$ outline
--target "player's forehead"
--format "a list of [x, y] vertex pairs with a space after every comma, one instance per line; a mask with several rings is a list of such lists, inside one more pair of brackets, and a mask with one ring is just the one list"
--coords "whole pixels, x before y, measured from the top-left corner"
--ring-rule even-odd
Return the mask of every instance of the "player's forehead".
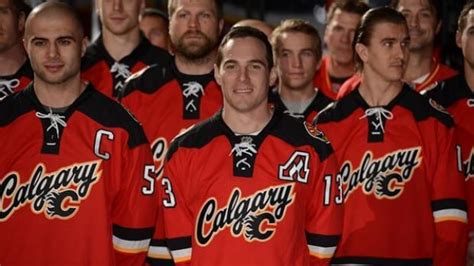
[[230, 62], [236, 62], [243, 63], [262, 61], [267, 66], [266, 57], [267, 52], [264, 45], [261, 41], [256, 38], [252, 37], [232, 38], [222, 47], [222, 51], [223, 63]]
[[314, 45], [312, 36], [306, 33], [294, 31], [287, 31], [289, 32], [284, 32], [280, 35], [279, 39], [280, 43], [280, 49], [290, 49], [288, 50], [294, 49], [298, 50], [303, 49], [310, 48], [312, 49]]
[[217, 14], [217, 8], [215, 5], [214, 0], [175, 0], [175, 12], [186, 11], [202, 12], [203, 11], [210, 12], [216, 14]]
[[26, 32], [28, 36], [36, 38], [54, 39], [63, 37], [67, 36], [75, 39], [79, 38], [80, 33], [77, 22], [73, 19], [64, 14], [47, 14], [39, 16], [33, 18], [28, 25]]
[[384, 40], [389, 40], [404, 41], [409, 39], [408, 31], [406, 25], [389, 22], [381, 22], [374, 25], [372, 33], [370, 42], [381, 42]]
[[428, 0], [400, 0], [397, 7], [398, 10], [404, 12], [411, 12], [428, 11], [433, 13], [436, 12], [435, 8], [432, 6], [430, 1]]

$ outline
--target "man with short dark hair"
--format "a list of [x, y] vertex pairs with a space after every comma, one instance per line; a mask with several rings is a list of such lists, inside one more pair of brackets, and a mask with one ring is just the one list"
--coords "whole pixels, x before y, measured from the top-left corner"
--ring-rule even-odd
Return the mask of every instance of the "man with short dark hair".
[[337, 160], [340, 165], [337, 180], [340, 184], [341, 196], [344, 200], [344, 228], [341, 241], [332, 263], [339, 265], [357, 264], [370, 265], [464, 265], [467, 234], [466, 229], [467, 217], [463, 178], [456, 168], [454, 124], [449, 114], [432, 101], [421, 95], [402, 82], [407, 65], [410, 38], [406, 18], [390, 7], [372, 9], [363, 16], [354, 38], [354, 50], [362, 79], [359, 86], [332, 106], [319, 114], [316, 125], [324, 131], [334, 147]]
[[319, 69], [314, 78], [314, 85], [331, 99], [335, 100], [338, 92], [341, 85], [355, 73], [353, 58], [352, 43], [354, 32], [361, 17], [369, 8], [367, 4], [360, 0], [338, 0], [330, 5], [327, 20], [327, 24], [323, 39], [327, 47], [327, 53], [323, 58]]
[[33, 10], [26, 21], [24, 43], [35, 77], [28, 87], [8, 97], [0, 103], [0, 145], [2, 149], [0, 157], [0, 263], [7, 265], [143, 265], [149, 242], [153, 232], [158, 199], [155, 195], [155, 180], [153, 163], [148, 143], [142, 128], [120, 104], [108, 98], [80, 79], [81, 56], [86, 52], [86, 42], [79, 16], [69, 5], [55, 1], [41, 4]]
[[17, 91], [19, 91], [28, 85], [33, 78], [33, 74], [27, 57], [22, 44], [25, 20], [31, 9], [23, 0], [0, 0], [0, 60], [3, 64], [0, 64], [0, 101]]
[[167, 243], [177, 265], [327, 265], [335, 250], [339, 237], [341, 208], [333, 202], [336, 188], [328, 185], [336, 181], [333, 172], [335, 163], [331, 147], [321, 132], [317, 132], [311, 125], [274, 111], [267, 103], [268, 87], [277, 79], [273, 64], [271, 47], [265, 34], [251, 27], [234, 27], [224, 38], [219, 47], [214, 72], [223, 93], [224, 103], [222, 111], [176, 138], [169, 151], [162, 181], [163, 187], [162, 198], [165, 239], [161, 239], [159, 243]]

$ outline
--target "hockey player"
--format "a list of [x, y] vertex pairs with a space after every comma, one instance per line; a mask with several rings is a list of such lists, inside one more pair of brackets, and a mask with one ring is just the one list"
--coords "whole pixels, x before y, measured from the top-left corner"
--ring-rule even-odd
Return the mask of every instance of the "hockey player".
[[24, 44], [34, 72], [34, 80], [27, 88], [8, 97], [0, 105], [0, 145], [2, 149], [0, 156], [0, 263], [6, 265], [143, 265], [147, 248], [154, 228], [157, 200], [154, 191], [153, 163], [148, 143], [141, 127], [120, 105], [81, 81], [80, 76], [81, 55], [85, 52], [86, 44], [79, 18], [72, 8], [59, 2], [49, 2], [37, 6], [27, 19]]
[[163, 161], [171, 141], [179, 132], [202, 120], [211, 116], [222, 107], [222, 95], [220, 89], [214, 79], [213, 69], [218, 43], [223, 26], [222, 5], [221, 0], [169, 0], [168, 10], [170, 19], [170, 35], [175, 57], [168, 65], [151, 67], [130, 79], [124, 96], [121, 101], [137, 118], [143, 125], [146, 134], [151, 143], [155, 162], [159, 173], [161, 173]]
[[351, 46], [355, 29], [360, 21], [361, 17], [369, 8], [367, 4], [360, 0], [336, 0], [330, 6], [327, 18], [327, 24], [324, 36], [324, 42], [327, 48], [327, 53], [322, 60], [321, 65], [314, 78], [314, 86], [319, 88], [323, 93], [335, 101], [340, 86], [349, 78], [353, 75], [355, 70], [352, 48]]
[[0, 64], [0, 101], [17, 91], [21, 90], [31, 82], [33, 75], [31, 68], [22, 44], [25, 20], [30, 11], [30, 7], [22, 0], [0, 0], [0, 60], [3, 64]]
[[304, 21], [295, 19], [284, 20], [274, 31], [271, 40], [277, 73], [279, 82], [278, 87], [278, 93], [271, 95], [270, 101], [274, 101], [278, 109], [292, 116], [311, 122], [313, 121], [315, 115], [332, 101], [319, 88], [315, 88], [313, 84], [313, 78], [321, 62], [321, 57], [322, 51], [321, 44], [321, 40], [317, 31], [312, 25]]
[[465, 177], [467, 192], [467, 197], [469, 220], [469, 228], [468, 265], [474, 265], [474, 52], [474, 36], [472, 33], [474, 30], [474, 3], [468, 3], [462, 10], [458, 20], [458, 29], [456, 35], [456, 43], [462, 50], [464, 58], [464, 75], [459, 75], [443, 82], [436, 88], [427, 92], [427, 96], [432, 98], [443, 106], [452, 114], [456, 124], [457, 146], [456, 145], [458, 170], [464, 173]]
[[102, 31], [101, 36], [92, 43], [88, 48], [83, 60], [82, 69], [82, 75], [83, 79], [90, 81], [97, 89], [108, 96], [116, 99], [123, 94], [125, 84], [125, 80], [133, 74], [151, 65], [164, 66], [170, 59], [168, 52], [160, 48], [154, 46], [140, 33], [138, 17], [141, 11], [144, 7], [144, 0], [96, 0], [96, 8], [102, 24]]
[[409, 59], [407, 65], [407, 70], [404, 76], [404, 81], [410, 84], [416, 91], [420, 92], [432, 89], [441, 81], [454, 76], [458, 73], [449, 67], [438, 62], [434, 55], [435, 39], [441, 28], [442, 20], [441, 0], [392, 0], [391, 6], [399, 11], [406, 17], [410, 36]]
[[324, 131], [334, 147], [337, 159], [340, 166], [337, 178], [344, 198], [344, 232], [332, 263], [339, 265], [353, 264], [376, 265], [464, 265], [467, 235], [466, 228], [467, 217], [462, 175], [456, 169], [453, 121], [447, 113], [436, 104], [401, 82], [407, 63], [410, 36], [404, 15], [390, 8], [379, 8], [368, 11], [363, 17], [355, 34], [354, 47], [356, 54], [356, 62], [360, 68], [362, 82], [358, 87], [331, 107], [319, 114], [317, 118], [317, 126]]
[[267, 104], [269, 85], [277, 79], [273, 66], [271, 47], [265, 34], [251, 27], [235, 27], [225, 36], [219, 47], [215, 69], [216, 80], [222, 87], [224, 98], [224, 106], [222, 111], [178, 137], [172, 144], [168, 154], [164, 175], [161, 180], [165, 231], [166, 239], [158, 242], [168, 244], [177, 265], [327, 265], [334, 252], [339, 237], [341, 206], [334, 202], [335, 186], [330, 186], [334, 181], [335, 162], [331, 147], [321, 132], [316, 132], [311, 125], [274, 111]]

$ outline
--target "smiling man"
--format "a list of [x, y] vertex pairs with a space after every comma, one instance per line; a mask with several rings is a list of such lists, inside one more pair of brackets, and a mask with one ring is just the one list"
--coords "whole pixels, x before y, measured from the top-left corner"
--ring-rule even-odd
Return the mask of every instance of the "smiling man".
[[222, 112], [196, 126], [177, 138], [172, 144], [168, 154], [163, 178], [162, 205], [164, 224], [158, 225], [164, 228], [165, 239], [157, 239], [157, 243], [167, 243], [177, 265], [323, 265], [327, 265], [335, 250], [339, 238], [341, 209], [339, 205], [332, 203], [335, 192], [323, 184], [335, 182], [333, 172], [335, 163], [330, 145], [321, 133], [293, 118], [271, 110], [267, 102], [269, 86], [277, 79], [273, 64], [271, 47], [265, 34], [251, 27], [234, 27], [224, 38], [219, 47], [215, 68], [216, 81], [222, 86], [224, 104]]

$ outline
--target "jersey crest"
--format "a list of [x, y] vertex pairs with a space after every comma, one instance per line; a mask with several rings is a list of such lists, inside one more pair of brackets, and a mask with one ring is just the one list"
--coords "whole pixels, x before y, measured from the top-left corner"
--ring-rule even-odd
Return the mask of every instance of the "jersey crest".
[[474, 106], [474, 99], [468, 99], [467, 102], [467, 106], [471, 108], [473, 108]]
[[369, 151], [365, 153], [358, 168], [352, 170], [352, 164], [348, 161], [344, 162], [338, 174], [338, 179], [342, 180], [344, 189], [343, 194], [345, 201], [349, 197], [351, 193], [361, 187], [363, 193], [367, 195], [373, 194], [378, 199], [394, 199], [400, 196], [404, 190], [404, 186], [411, 178], [415, 169], [421, 165], [420, 147], [415, 147], [396, 151], [379, 158], [373, 158], [373, 154]]
[[6, 79], [0, 79], [0, 102], [8, 96], [14, 93], [15, 89], [20, 85], [20, 80], [18, 79], [4, 80]]
[[283, 219], [288, 208], [294, 201], [295, 197], [293, 190], [294, 183], [270, 187], [258, 191], [247, 197], [242, 197], [240, 188], [235, 188], [232, 192], [226, 206], [217, 209], [218, 203], [215, 198], [210, 198], [205, 202], [198, 215], [195, 234], [197, 243], [201, 246], [207, 246], [215, 236], [225, 229], [230, 227], [231, 235], [235, 238], [241, 237], [248, 242], [257, 241], [264, 242], [269, 240], [277, 229], [277, 223]]
[[289, 181], [295, 181], [306, 184], [308, 181], [309, 171], [310, 173], [309, 164], [310, 156], [307, 152], [295, 151], [291, 156], [289, 160], [283, 165], [279, 165], [279, 179]]
[[304, 120], [304, 125], [306, 130], [310, 136], [323, 142], [329, 144], [329, 141], [322, 131], [320, 130], [315, 126], [305, 121]]
[[6, 221], [12, 215], [27, 203], [31, 203], [31, 209], [33, 213], [38, 214], [42, 213], [49, 219], [69, 219], [73, 217], [79, 208], [80, 202], [86, 198], [89, 194], [93, 185], [100, 179], [101, 173], [100, 167], [101, 161], [97, 160], [68, 166], [51, 173], [46, 173], [46, 167], [42, 164], [38, 164], [27, 182], [20, 184], [20, 175], [16, 172], [10, 172], [0, 181], [0, 221]]

